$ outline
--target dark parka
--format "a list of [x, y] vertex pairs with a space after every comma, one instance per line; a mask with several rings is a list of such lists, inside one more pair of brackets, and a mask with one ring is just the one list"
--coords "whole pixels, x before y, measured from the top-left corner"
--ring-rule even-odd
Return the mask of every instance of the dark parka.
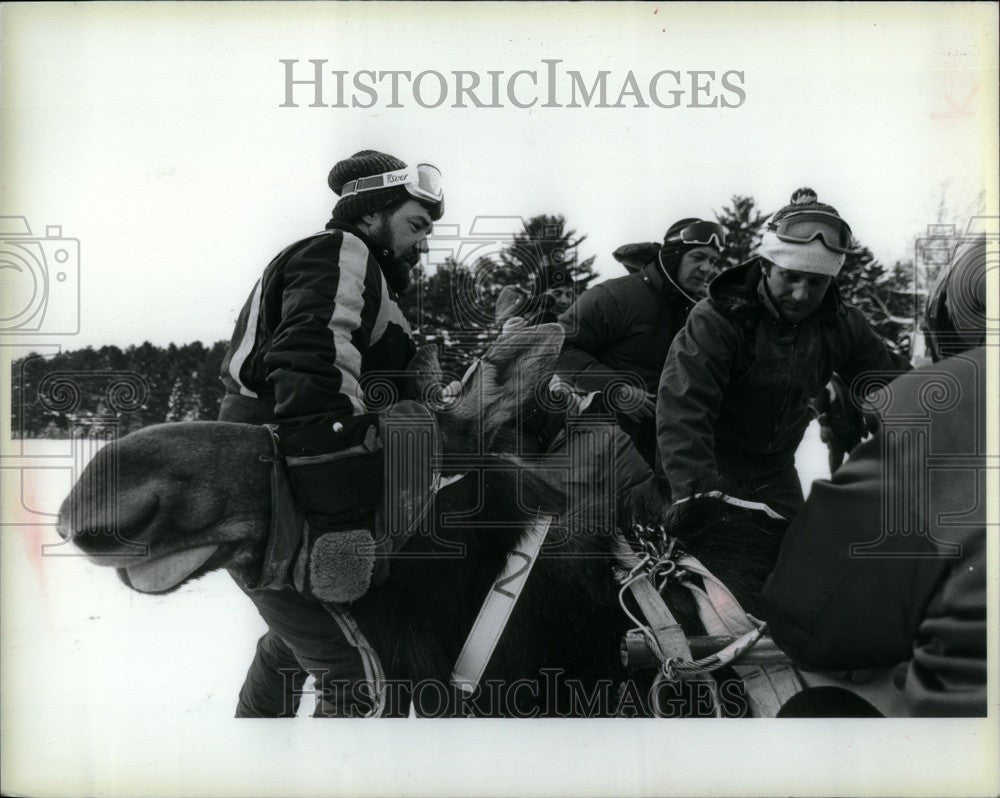
[[[639, 381], [648, 393], [655, 393], [669, 348], [676, 334], [681, 330], [694, 302], [665, 277], [656, 260], [628, 275], [606, 281], [587, 290], [558, 320], [567, 333], [556, 371], [582, 391], [603, 391], [612, 383]], [[655, 456], [655, 423], [651, 418], [642, 424], [633, 424], [623, 417], [620, 422], [648, 463], [652, 464]]]
[[786, 532], [777, 564], [762, 593], [772, 638], [798, 663], [819, 670], [874, 669], [909, 660], [904, 694], [909, 714], [921, 716], [984, 716], [986, 712], [987, 667], [986, 560], [986, 350], [981, 347], [904, 375], [891, 384], [875, 437], [860, 445], [830, 481], [816, 481], [804, 508]]
[[[835, 285], [831, 284], [818, 310], [799, 323], [782, 322], [764, 287], [758, 258], [719, 275], [710, 285], [709, 297], [696, 304], [684, 327], [674, 340], [659, 381], [656, 417], [659, 450], [674, 500], [717, 485], [731, 463], [752, 463], [757, 470], [794, 477], [794, 454], [811, 419], [809, 400], [818, 395], [835, 372], [849, 384], [864, 371], [893, 375], [910, 367], [906, 359], [892, 354], [858, 309], [842, 303]], [[742, 497], [767, 501], [765, 495]], [[795, 509], [793, 499], [784, 512]]]

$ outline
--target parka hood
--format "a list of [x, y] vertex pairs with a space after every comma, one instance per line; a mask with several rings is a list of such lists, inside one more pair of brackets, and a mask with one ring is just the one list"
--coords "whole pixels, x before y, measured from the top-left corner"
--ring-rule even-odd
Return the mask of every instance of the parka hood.
[[[775, 315], [776, 311], [768, 307], [761, 295], [764, 289], [761, 283], [761, 258], [754, 257], [735, 267], [724, 271], [709, 284], [709, 299], [725, 315], [747, 322], [754, 322], [764, 313]], [[819, 307], [811, 316], [827, 322], [834, 320], [842, 309], [842, 301], [835, 282], [831, 283]]]

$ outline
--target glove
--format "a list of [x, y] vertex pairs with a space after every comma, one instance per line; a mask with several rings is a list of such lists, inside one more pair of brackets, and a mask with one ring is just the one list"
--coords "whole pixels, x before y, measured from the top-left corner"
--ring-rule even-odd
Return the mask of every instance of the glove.
[[[370, 417], [356, 417], [348, 421], [369, 420], [362, 438], [356, 429], [346, 436], [347, 424], [317, 424], [278, 432], [295, 498], [306, 511], [305, 537], [293, 572], [296, 589], [323, 602], [348, 603], [362, 597], [373, 584], [380, 584], [388, 578], [389, 554], [404, 543], [413, 522], [410, 506], [422, 507], [430, 495], [432, 446], [435, 439], [433, 414], [419, 402], [403, 401], [388, 409], [375, 425]], [[388, 491], [394, 503], [393, 523], [400, 527], [387, 529], [375, 522], [383, 497], [385, 446], [389, 446], [389, 456], [413, 465], [396, 475]], [[323, 453], [330, 443], [350, 443], [360, 438], [360, 443]], [[424, 446], [428, 451], [411, 452], [404, 447]], [[401, 435], [394, 434], [394, 425], [403, 431]]]

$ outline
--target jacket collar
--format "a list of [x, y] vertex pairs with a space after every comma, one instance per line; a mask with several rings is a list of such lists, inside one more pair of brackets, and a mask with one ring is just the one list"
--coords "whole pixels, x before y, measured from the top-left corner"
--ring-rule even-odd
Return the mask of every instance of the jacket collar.
[[654, 260], [648, 263], [637, 272], [645, 283], [658, 295], [677, 303], [693, 306], [698, 300], [688, 295], [670, 276], [663, 268], [660, 262], [659, 255]]
[[358, 228], [352, 225], [331, 219], [325, 226], [325, 230], [339, 230], [350, 233], [361, 239], [368, 249], [374, 256], [378, 262], [380, 267], [384, 274], [393, 266], [395, 259], [390, 250], [381, 247], [374, 242], [372, 238]]

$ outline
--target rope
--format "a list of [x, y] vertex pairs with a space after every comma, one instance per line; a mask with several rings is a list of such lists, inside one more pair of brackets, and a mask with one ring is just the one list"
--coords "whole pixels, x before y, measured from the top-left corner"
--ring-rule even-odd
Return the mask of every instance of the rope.
[[[650, 704], [656, 716], [662, 714], [657, 702], [659, 686], [666, 680], [690, 679], [707, 675], [735, 661], [760, 640], [766, 629], [766, 624], [745, 613], [731, 592], [695, 558], [676, 551], [676, 538], [665, 539], [660, 528], [660, 539], [655, 541], [641, 535], [639, 542], [645, 551], [639, 556], [625, 540], [620, 540], [618, 551], [619, 561], [629, 568], [617, 578], [621, 585], [618, 594], [619, 603], [624, 613], [635, 625], [634, 631], [640, 632], [661, 665], [650, 689]], [[657, 595], [662, 602], [662, 592], [670, 581], [676, 581], [692, 592], [699, 607], [699, 613], [711, 633], [720, 633], [720, 628], [739, 637], [716, 653], [696, 660], [678, 655], [676, 648], [671, 656], [667, 655], [650, 625], [635, 615], [625, 601], [625, 591], [634, 590], [642, 579], [655, 585]], [[721, 718], [721, 704], [714, 678], [700, 680], [708, 686], [712, 699], [713, 715]], [[697, 574], [704, 581], [706, 589], [702, 590], [690, 581], [689, 574]], [[658, 530], [642, 526], [638, 531], [648, 533]], [[683, 650], [687, 650], [686, 639]]]

